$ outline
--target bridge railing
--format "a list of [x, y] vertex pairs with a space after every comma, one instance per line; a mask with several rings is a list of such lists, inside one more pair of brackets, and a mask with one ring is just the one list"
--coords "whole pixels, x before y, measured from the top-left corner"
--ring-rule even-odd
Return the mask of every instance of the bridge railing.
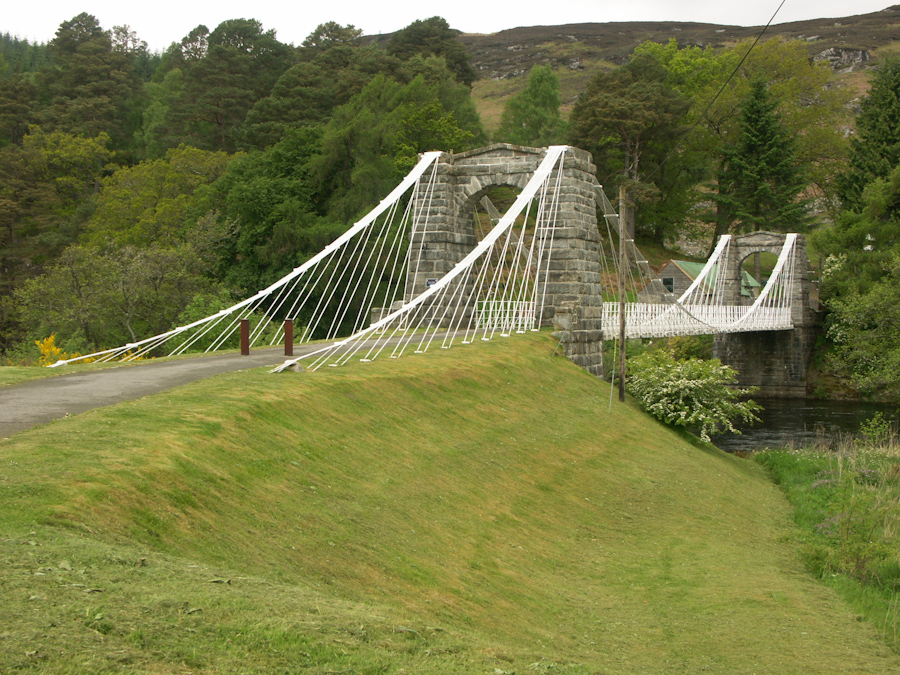
[[520, 332], [532, 328], [535, 324], [535, 301], [479, 301], [476, 305], [475, 322], [476, 330], [485, 329], [498, 329], [504, 332]]
[[[681, 335], [694, 335], [772, 330], [788, 330], [793, 328], [791, 309], [787, 307], [755, 307], [740, 305], [693, 305], [626, 303], [626, 338], [644, 337], [648, 338]], [[603, 307], [602, 325], [604, 339], [613, 339], [618, 335], [619, 317], [619, 304], [615, 302], [606, 302]]]

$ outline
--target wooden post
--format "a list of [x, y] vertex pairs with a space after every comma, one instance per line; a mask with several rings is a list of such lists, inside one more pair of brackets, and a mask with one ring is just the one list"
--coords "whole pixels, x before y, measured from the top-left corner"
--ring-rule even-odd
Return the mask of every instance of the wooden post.
[[619, 278], [618, 282], [619, 300], [619, 340], [620, 344], [619, 365], [619, 398], [620, 402], [625, 402], [625, 372], [626, 368], [625, 341], [625, 314], [626, 310], [625, 293], [625, 278], [627, 263], [627, 249], [626, 245], [627, 227], [625, 210], [626, 198], [625, 188], [623, 184], [619, 189]]
[[293, 356], [293, 320], [287, 318], [284, 322], [284, 356]]
[[248, 319], [242, 319], [240, 322], [240, 343], [241, 355], [249, 355], [250, 351], [249, 340], [249, 325], [250, 323]]

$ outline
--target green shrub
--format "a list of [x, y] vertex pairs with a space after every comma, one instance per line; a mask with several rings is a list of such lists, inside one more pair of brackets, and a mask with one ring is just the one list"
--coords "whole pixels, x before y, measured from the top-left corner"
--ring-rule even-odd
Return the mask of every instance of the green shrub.
[[644, 353], [630, 362], [628, 373], [628, 389], [641, 403], [644, 409], [666, 423], [674, 426], [697, 427], [701, 438], [709, 442], [711, 434], [725, 432], [741, 434], [734, 424], [738, 419], [750, 424], [760, 419], [754, 414], [762, 408], [751, 400], [740, 400], [753, 391], [735, 387], [737, 372], [715, 360], [688, 359], [680, 362], [661, 349]]

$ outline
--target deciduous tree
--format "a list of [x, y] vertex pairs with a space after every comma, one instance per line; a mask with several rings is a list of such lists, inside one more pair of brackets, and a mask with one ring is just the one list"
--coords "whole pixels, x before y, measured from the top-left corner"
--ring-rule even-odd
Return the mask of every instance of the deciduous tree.
[[23, 322], [31, 335], [45, 337], [54, 334], [65, 342], [83, 341], [84, 348], [99, 348], [118, 345], [168, 330], [177, 317], [197, 294], [211, 287], [211, 283], [202, 276], [202, 265], [190, 246], [184, 245], [173, 250], [155, 246], [145, 249], [128, 247], [103, 250], [75, 245], [67, 249], [54, 266], [42, 276], [26, 281], [16, 292]]
[[481, 130], [464, 127], [457, 118], [452, 103], [459, 103], [465, 114], [465, 101], [458, 101], [452, 94], [446, 104], [441, 95], [441, 85], [428, 83], [423, 75], [419, 75], [406, 85], [379, 75], [347, 104], [338, 108], [324, 130], [320, 153], [311, 160], [311, 169], [319, 194], [326, 197], [324, 209], [336, 219], [348, 222], [375, 204], [392, 189], [415, 153], [438, 149], [465, 150]]
[[[635, 52], [653, 54], [668, 69], [670, 85], [694, 102], [685, 120], [692, 130], [680, 145], [692, 159], [692, 166], [700, 170], [700, 177], [714, 186], [717, 173], [725, 161], [724, 150], [738, 143], [742, 103], [748, 96], [752, 81], [762, 79], [767, 83], [769, 94], [778, 101], [781, 121], [796, 142], [795, 155], [799, 164], [806, 167], [808, 180], [819, 204], [834, 218], [837, 214], [837, 177], [844, 166], [847, 142], [842, 133], [851, 91], [834, 83], [834, 74], [826, 64], [810, 62], [806, 42], [772, 39], [755, 45], [749, 39], [725, 50], [694, 47], [679, 48], [674, 39], [666, 45], [647, 42], [639, 46]], [[706, 217], [716, 225], [716, 235], [726, 232], [731, 224], [730, 215], [721, 210]], [[694, 198], [698, 204], [708, 200], [708, 196], [698, 189]]]
[[[867, 286], [849, 288], [841, 297], [829, 299], [828, 336], [836, 346], [831, 361], [839, 372], [847, 372], [852, 383], [865, 394], [876, 395], [885, 400], [896, 401], [900, 393], [900, 253], [895, 249], [891, 258], [881, 269], [881, 275]], [[829, 261], [831, 274], [847, 274], [848, 270], [841, 267], [850, 263], [846, 258], [837, 257]], [[895, 230], [900, 223], [894, 221]]]
[[133, 167], [121, 168], [105, 179], [95, 199], [95, 208], [86, 228], [86, 240], [98, 246], [115, 245], [129, 245], [145, 247], [155, 243], [167, 246], [174, 246], [185, 240], [186, 232], [209, 208], [209, 201], [200, 193], [201, 188], [211, 186], [225, 171], [230, 157], [224, 153], [205, 151], [186, 146], [167, 151], [164, 159], [144, 161]]
[[560, 112], [559, 82], [557, 76], [549, 66], [534, 65], [529, 73], [527, 86], [524, 90], [509, 100], [504, 109], [497, 135], [498, 140], [526, 146], [542, 147], [562, 142], [565, 131]]

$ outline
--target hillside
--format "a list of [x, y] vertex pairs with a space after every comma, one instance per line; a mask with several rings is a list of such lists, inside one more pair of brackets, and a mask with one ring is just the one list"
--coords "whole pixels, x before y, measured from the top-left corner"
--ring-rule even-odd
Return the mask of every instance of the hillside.
[[230, 374], [122, 405], [83, 414], [0, 441], [0, 594], [0, 672], [267, 673], [652, 673], [664, 672], [775, 673], [898, 672], [900, 662], [869, 625], [856, 620], [830, 590], [806, 576], [794, 548], [787, 502], [756, 464], [689, 442], [627, 405], [611, 405], [608, 385], [552, 354], [555, 343], [544, 333], [322, 372], [273, 376], [260, 369]]
[[[624, 63], [638, 44], [648, 40], [665, 43], [674, 38], [683, 46], [728, 46], [745, 39], [755, 39], [763, 26], [747, 27], [669, 21], [665, 22], [629, 22], [593, 23], [515, 28], [488, 35], [464, 34], [460, 36], [467, 48], [471, 61], [481, 75], [472, 91], [488, 129], [496, 129], [504, 100], [524, 87], [526, 75], [534, 64], [551, 65], [559, 74], [562, 100], [569, 107], [596, 70]], [[766, 38], [800, 39], [808, 42], [810, 58], [829, 62], [849, 84], [861, 90], [865, 89], [865, 79], [860, 73], [878, 52], [897, 50], [900, 19], [900, 4], [879, 12], [836, 19], [821, 19], [772, 25], [766, 32]]]

